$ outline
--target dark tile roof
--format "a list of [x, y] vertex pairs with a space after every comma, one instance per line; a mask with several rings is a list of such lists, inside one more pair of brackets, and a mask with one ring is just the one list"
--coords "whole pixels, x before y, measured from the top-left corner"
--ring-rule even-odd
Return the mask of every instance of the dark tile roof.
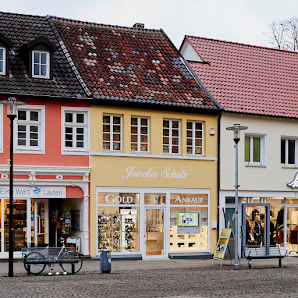
[[[86, 94], [83, 89], [70, 66], [54, 33], [55, 27], [51, 28], [51, 23], [47, 17], [35, 16], [0, 12], [0, 33], [13, 42], [9, 52], [9, 71], [7, 76], [0, 76], [0, 94], [30, 95], [37, 96], [45, 96], [65, 98], [87, 98]], [[53, 66], [53, 80], [43, 79], [33, 79], [29, 77], [23, 61], [18, 53], [18, 49], [22, 46], [31, 42], [40, 37], [44, 37], [58, 48], [54, 53]]]
[[216, 98], [226, 111], [263, 115], [298, 118], [298, 53], [262, 47], [191, 36], [186, 36], [184, 42], [188, 41], [203, 60], [211, 63], [207, 64], [196, 62], [190, 62], [191, 66], [214, 97]]
[[51, 19], [56, 27], [70, 57], [74, 70], [78, 71], [84, 83], [99, 104], [104, 100], [130, 102], [136, 102], [146, 104], [170, 105], [203, 109], [219, 110], [218, 106], [196, 81], [185, 65], [179, 53], [162, 30], [154, 30], [131, 28], [76, 21], [52, 17]]

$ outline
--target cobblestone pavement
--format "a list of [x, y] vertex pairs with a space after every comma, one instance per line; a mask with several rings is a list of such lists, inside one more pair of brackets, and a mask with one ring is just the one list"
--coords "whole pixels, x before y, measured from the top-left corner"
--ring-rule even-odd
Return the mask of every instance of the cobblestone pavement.
[[[283, 268], [277, 268], [278, 260], [253, 262], [254, 268], [249, 271], [246, 260], [242, 260], [242, 269], [235, 272], [227, 260], [221, 270], [218, 264], [211, 265], [211, 260], [157, 260], [135, 261], [113, 261], [111, 274], [99, 274], [99, 261], [85, 260], [82, 271], [75, 275], [69, 275], [49, 276], [45, 275], [37, 276], [26, 276], [21, 270], [22, 263], [15, 264], [16, 278], [0, 277], [0, 297], [132, 297], [265, 297], [298, 297], [298, 258], [286, 258], [283, 263]], [[4, 268], [7, 272], [7, 262], [0, 262], [0, 274]]]

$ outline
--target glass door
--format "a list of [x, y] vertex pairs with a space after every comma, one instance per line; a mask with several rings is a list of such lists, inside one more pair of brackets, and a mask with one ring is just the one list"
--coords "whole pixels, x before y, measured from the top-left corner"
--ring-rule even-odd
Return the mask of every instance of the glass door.
[[146, 233], [145, 237], [146, 241], [146, 256], [164, 256], [164, 209], [146, 208]]
[[35, 246], [42, 246], [46, 244], [48, 244], [49, 239], [48, 238], [48, 218], [49, 220], [48, 211], [48, 204], [47, 200], [34, 200], [34, 242]]
[[263, 203], [257, 204], [252, 203], [243, 204], [243, 209], [242, 232], [243, 230], [242, 237], [242, 246], [270, 246], [270, 204]]

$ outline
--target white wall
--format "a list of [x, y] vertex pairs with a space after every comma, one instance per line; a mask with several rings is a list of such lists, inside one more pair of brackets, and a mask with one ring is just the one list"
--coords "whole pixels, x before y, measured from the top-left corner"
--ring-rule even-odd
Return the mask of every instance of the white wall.
[[[227, 131], [225, 127], [232, 126], [235, 122], [241, 125], [248, 126], [247, 130], [241, 132], [241, 139], [239, 143], [239, 191], [277, 191], [298, 192], [298, 189], [292, 189], [286, 185], [292, 181], [298, 168], [283, 168], [281, 164], [281, 136], [294, 136], [298, 137], [298, 121], [275, 117], [253, 116], [229, 113], [223, 113], [221, 120], [221, 126], [220, 131], [221, 135], [220, 146], [220, 190], [234, 190], [235, 181], [235, 153], [233, 137], [233, 131]], [[266, 155], [266, 167], [257, 167], [245, 166], [244, 157], [244, 141], [245, 133], [258, 133], [266, 135], [265, 153]]]

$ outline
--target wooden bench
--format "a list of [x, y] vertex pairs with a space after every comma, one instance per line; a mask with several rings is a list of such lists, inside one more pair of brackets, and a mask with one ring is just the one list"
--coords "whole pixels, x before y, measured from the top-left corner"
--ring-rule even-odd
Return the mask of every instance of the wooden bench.
[[281, 267], [281, 259], [285, 257], [285, 249], [277, 246], [261, 246], [263, 247], [257, 246], [248, 246], [243, 248], [244, 258], [248, 259], [248, 263], [250, 270], [252, 263], [252, 259], [267, 259], [278, 258], [279, 260], [279, 267]]

